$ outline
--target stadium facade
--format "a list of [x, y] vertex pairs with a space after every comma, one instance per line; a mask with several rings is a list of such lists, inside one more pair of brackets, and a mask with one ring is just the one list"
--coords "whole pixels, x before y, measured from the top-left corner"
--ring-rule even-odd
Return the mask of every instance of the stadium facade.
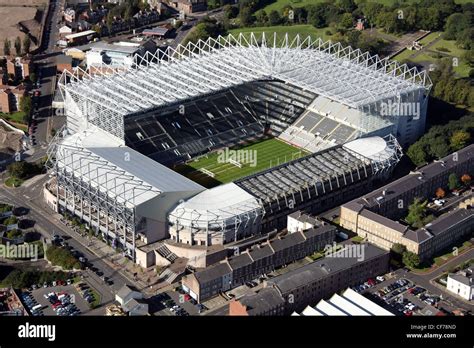
[[[176, 243], [205, 246], [223, 245], [263, 233], [284, 223], [289, 213], [303, 209], [315, 212], [331, 206], [388, 174], [401, 157], [400, 144], [409, 144], [423, 132], [429, 91], [431, 83], [426, 73], [328, 41], [297, 36], [293, 39], [251, 35], [213, 38], [137, 57], [134, 68], [104, 66], [95, 76], [79, 69], [62, 74], [59, 84], [65, 103], [66, 127], [57, 134], [49, 150], [49, 166], [52, 178], [45, 186], [45, 199], [54, 209], [68, 211], [78, 216], [134, 259], [138, 245], [148, 245], [168, 237]], [[273, 136], [309, 151], [310, 155], [208, 190], [166, 167], [191, 160], [197, 156], [269, 136]]]

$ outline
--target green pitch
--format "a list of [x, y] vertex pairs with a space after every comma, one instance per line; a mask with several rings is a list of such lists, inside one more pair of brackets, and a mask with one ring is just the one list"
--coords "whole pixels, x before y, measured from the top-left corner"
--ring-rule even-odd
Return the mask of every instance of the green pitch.
[[212, 187], [220, 184], [234, 181], [238, 179], [290, 161], [304, 156], [310, 154], [304, 150], [286, 143], [275, 138], [272, 138], [241, 147], [213, 152], [194, 160], [189, 161], [186, 165], [181, 165], [175, 168], [176, 171], [186, 176], [196, 182], [206, 187]]

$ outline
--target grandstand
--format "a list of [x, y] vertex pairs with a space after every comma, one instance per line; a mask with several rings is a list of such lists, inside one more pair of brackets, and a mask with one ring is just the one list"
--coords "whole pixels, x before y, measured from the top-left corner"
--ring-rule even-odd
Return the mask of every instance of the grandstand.
[[[49, 151], [49, 164], [53, 179], [45, 186], [45, 196], [52, 209], [69, 211], [88, 222], [110, 242], [125, 249], [134, 260], [137, 244], [151, 244], [170, 234], [175, 241], [208, 246], [238, 240], [278, 226], [292, 207], [316, 211], [334, 204], [389, 172], [400, 156], [397, 139], [404, 144], [416, 138], [424, 128], [427, 97], [431, 84], [425, 73], [339, 44], [297, 36], [293, 39], [251, 35], [213, 38], [136, 57], [133, 67], [103, 66], [98, 74], [91, 74], [78, 68], [73, 72], [65, 71], [58, 82], [65, 104], [67, 127], [58, 133]], [[283, 153], [274, 153], [256, 169], [243, 163], [227, 161], [223, 165], [231, 167], [228, 178], [207, 164], [194, 168], [210, 179], [226, 184], [208, 190], [173, 171], [163, 168], [182, 165], [191, 166], [223, 149], [262, 144], [273, 136], [287, 143]], [[420, 118], [380, 115], [381, 105], [389, 101], [421, 103]], [[379, 152], [367, 156], [367, 143]], [[137, 191], [146, 199], [135, 201]], [[91, 157], [91, 164], [82, 157]], [[79, 167], [71, 163], [74, 158]]]
[[374, 179], [383, 177], [398, 161], [401, 155], [400, 148], [395, 138], [389, 136], [385, 139], [378, 137], [360, 138], [345, 144], [321, 151], [257, 173], [231, 183], [204, 191], [179, 204], [169, 214], [170, 231], [171, 239], [177, 242], [192, 245], [207, 245], [226, 244], [258, 234], [267, 232], [275, 228], [283, 228], [286, 224], [287, 215], [299, 210], [305, 210], [315, 214], [332, 207], [366, 189]]

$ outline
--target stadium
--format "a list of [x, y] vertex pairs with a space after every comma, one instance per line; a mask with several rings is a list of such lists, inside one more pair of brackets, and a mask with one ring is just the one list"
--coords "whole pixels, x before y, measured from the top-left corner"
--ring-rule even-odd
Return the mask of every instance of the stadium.
[[[65, 102], [66, 126], [55, 137], [48, 151], [50, 178], [44, 189], [45, 201], [57, 212], [70, 212], [140, 265], [168, 264], [180, 257], [186, 257], [191, 265], [202, 266], [211, 262], [211, 255], [263, 238], [272, 231], [283, 226], [289, 213], [299, 210], [317, 213], [335, 206], [369, 188], [374, 182], [387, 176], [401, 157], [401, 147], [415, 140], [424, 130], [430, 80], [425, 72], [334, 43], [297, 35], [293, 40], [251, 34], [213, 38], [135, 57], [135, 67], [105, 66], [91, 73], [79, 69], [62, 74], [59, 84]], [[409, 115], [386, 112], [386, 105], [414, 105]]]

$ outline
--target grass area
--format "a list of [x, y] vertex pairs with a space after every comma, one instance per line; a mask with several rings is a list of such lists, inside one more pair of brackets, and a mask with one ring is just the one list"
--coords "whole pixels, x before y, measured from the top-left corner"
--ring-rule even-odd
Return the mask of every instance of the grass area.
[[361, 243], [364, 239], [364, 238], [360, 236], [356, 236], [350, 239], [353, 243]]
[[16, 123], [25, 124], [24, 120], [25, 114], [26, 116], [25, 112], [21, 111], [17, 111], [19, 112], [9, 113], [0, 113], [0, 118], [3, 118], [4, 120], [11, 121]]
[[10, 177], [5, 181], [5, 185], [9, 187], [17, 187], [21, 186], [21, 185], [24, 181], [24, 180], [17, 178], [13, 177]]
[[294, 8], [303, 7], [305, 6], [314, 4], [324, 2], [324, 0], [276, 0], [276, 1], [268, 5], [263, 8], [266, 12], [267, 14], [274, 10], [281, 12], [284, 7], [288, 5], [289, 5]]
[[309, 256], [308, 257], [313, 261], [315, 261], [319, 259], [324, 257], [324, 253], [322, 252], [317, 252], [313, 254]]
[[[239, 150], [235, 154], [240, 159], [241, 167], [230, 163], [225, 159], [233, 154], [222, 151], [214, 152], [175, 168], [176, 171], [205, 186], [210, 187], [215, 186], [221, 183], [227, 183], [243, 177], [307, 155], [306, 151], [288, 144], [275, 138], [272, 138], [237, 148], [231, 150]], [[200, 168], [214, 173], [215, 177], [213, 178], [199, 171]]]
[[288, 33], [289, 39], [292, 39], [298, 34], [304, 38], [310, 35], [314, 38], [320, 37], [324, 40], [328, 40], [331, 36], [326, 34], [326, 31], [329, 30], [329, 27], [323, 28], [316, 28], [311, 25], [303, 24], [304, 25], [279, 26], [257, 27], [243, 28], [233, 29], [229, 31], [230, 34], [237, 35], [240, 33], [247, 34], [252, 32], [256, 34], [260, 34], [264, 32], [267, 35], [271, 35], [276, 32], [280, 40], [282, 39], [284, 34]]
[[420, 43], [424, 46], [428, 45], [429, 44], [439, 37], [443, 33], [438, 31], [436, 32], [432, 32], [426, 36], [424, 38], [420, 40]]
[[93, 300], [89, 305], [91, 309], [92, 309], [96, 308], [100, 306], [101, 300], [99, 293], [95, 290], [90, 287], [90, 292], [93, 298]]
[[[447, 262], [455, 256], [452, 250], [444, 254], [434, 258], [434, 263], [438, 266], [440, 266]], [[472, 244], [470, 241], [466, 241], [459, 247], [458, 248], [456, 252], [461, 253], [472, 246]]]
[[456, 42], [453, 40], [447, 40], [441, 39], [427, 48], [425, 47], [441, 36], [443, 32], [434, 32], [431, 33], [420, 41], [425, 48], [421, 51], [410, 50], [406, 49], [394, 57], [392, 58], [402, 63], [409, 62], [426, 65], [431, 64], [436, 64], [437, 60], [441, 58], [444, 59], [450, 59], [454, 61], [456, 57], [458, 65], [452, 67], [458, 76], [463, 77], [467, 77], [471, 68], [469, 66], [462, 57], [465, 52], [465, 50], [456, 46]]

